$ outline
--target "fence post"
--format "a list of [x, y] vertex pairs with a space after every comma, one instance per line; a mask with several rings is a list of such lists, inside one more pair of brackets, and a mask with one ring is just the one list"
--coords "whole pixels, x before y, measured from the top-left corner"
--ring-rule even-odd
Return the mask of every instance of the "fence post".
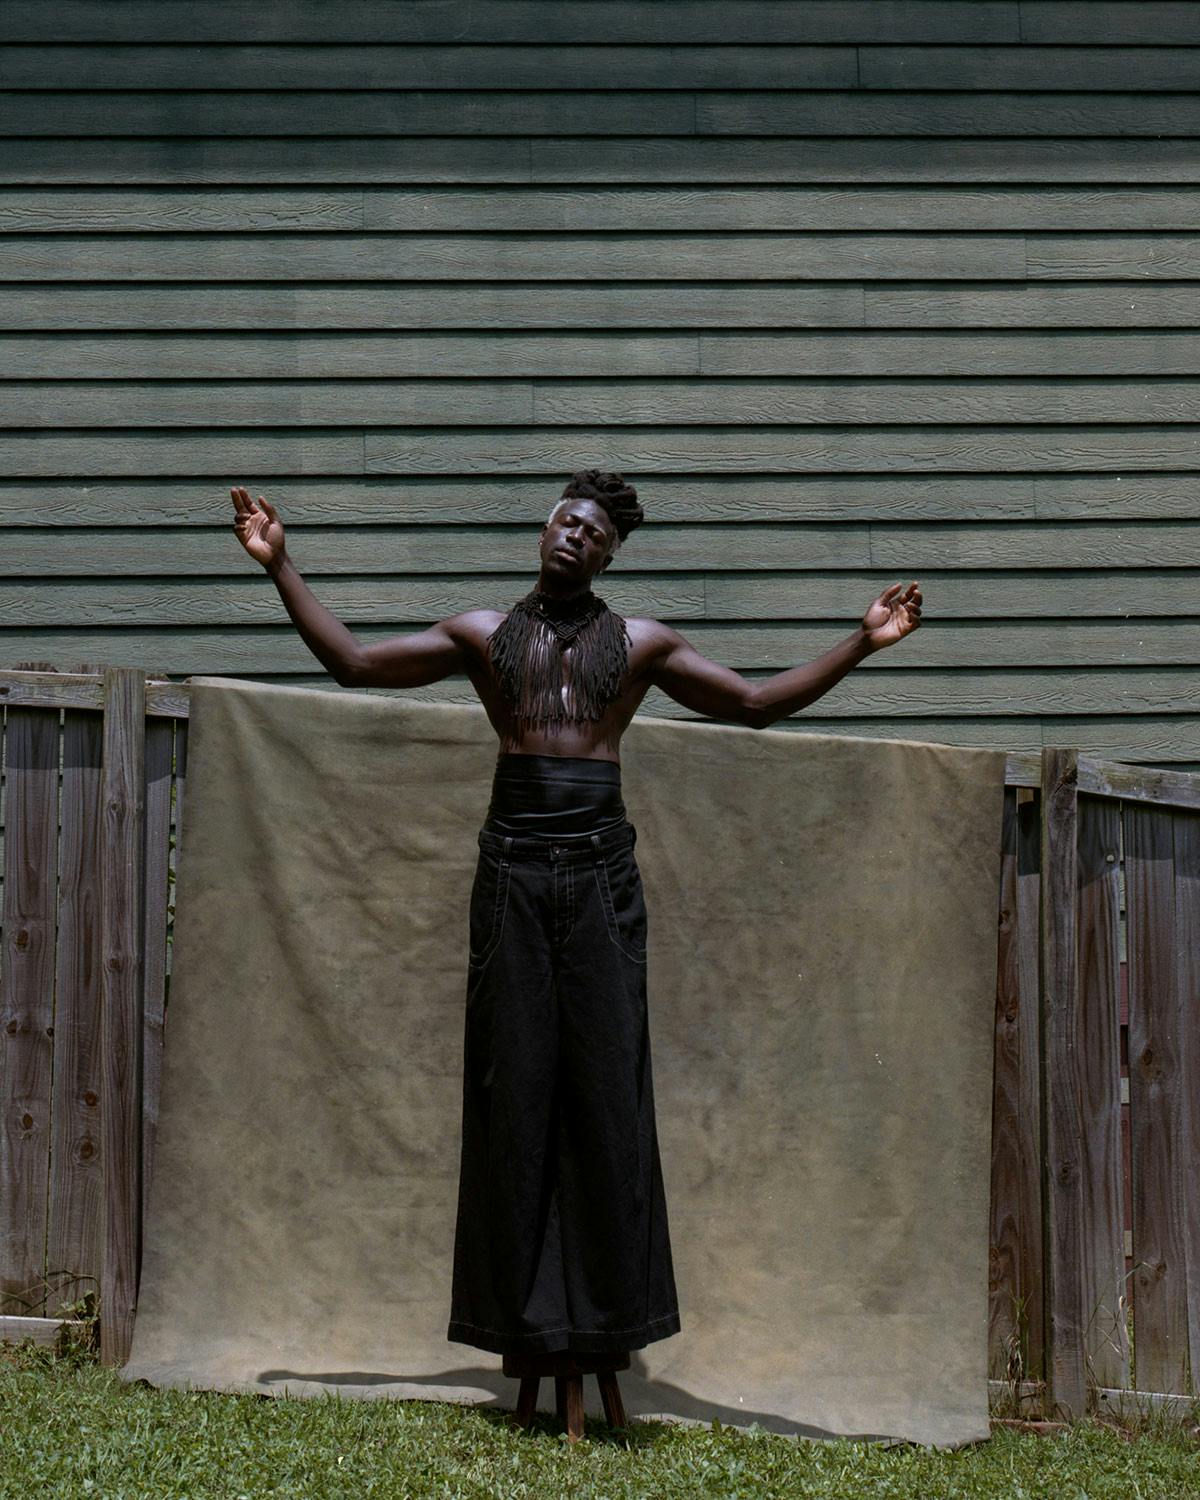
[[1082, 1264], [1083, 1177], [1081, 1159], [1083, 1123], [1079, 1093], [1079, 1042], [1080, 1004], [1077, 947], [1077, 903], [1078, 752], [1072, 749], [1044, 748], [1041, 761], [1042, 856], [1040, 997], [1043, 1142], [1043, 1203], [1046, 1408], [1050, 1417], [1060, 1413], [1069, 1421], [1082, 1416], [1087, 1408]]
[[142, 669], [107, 667], [104, 672], [102, 815], [100, 829], [101, 907], [101, 1030], [104, 1187], [104, 1224], [100, 1311], [102, 1362], [118, 1366], [128, 1359], [136, 1304], [141, 1209], [142, 931], [144, 836], [145, 681]]

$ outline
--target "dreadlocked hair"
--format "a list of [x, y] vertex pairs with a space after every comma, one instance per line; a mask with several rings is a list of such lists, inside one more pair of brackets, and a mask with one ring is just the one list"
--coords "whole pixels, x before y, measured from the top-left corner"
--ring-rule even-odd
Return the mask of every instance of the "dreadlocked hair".
[[594, 468], [576, 472], [570, 477], [560, 499], [589, 499], [600, 505], [605, 511], [615, 527], [620, 543], [644, 521], [644, 509], [638, 501], [636, 489], [619, 473], [602, 471]]

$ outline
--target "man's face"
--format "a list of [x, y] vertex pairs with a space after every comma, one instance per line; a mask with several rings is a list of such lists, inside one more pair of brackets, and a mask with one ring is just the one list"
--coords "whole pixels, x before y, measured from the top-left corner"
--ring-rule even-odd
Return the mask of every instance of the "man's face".
[[587, 499], [568, 499], [561, 502], [541, 531], [540, 556], [543, 571], [565, 582], [585, 583], [605, 569], [611, 560], [616, 531], [606, 511], [597, 502]]

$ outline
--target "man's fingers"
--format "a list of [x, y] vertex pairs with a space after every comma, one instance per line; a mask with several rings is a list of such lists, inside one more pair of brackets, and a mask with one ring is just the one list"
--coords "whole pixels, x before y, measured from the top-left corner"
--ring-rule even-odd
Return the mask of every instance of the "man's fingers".
[[902, 582], [897, 582], [884, 590], [879, 597], [879, 601], [885, 603], [891, 602], [903, 587]]

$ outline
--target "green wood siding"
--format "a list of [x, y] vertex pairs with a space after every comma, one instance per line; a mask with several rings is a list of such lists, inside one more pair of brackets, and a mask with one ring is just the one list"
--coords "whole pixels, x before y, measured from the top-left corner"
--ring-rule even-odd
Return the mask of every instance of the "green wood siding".
[[[716, 659], [757, 674], [788, 666], [836, 642], [886, 582], [922, 579], [928, 622], [918, 636], [869, 663], [786, 727], [1022, 748], [1059, 744], [1157, 765], [1200, 763], [1200, 8], [1190, 4], [945, 0], [491, 0], [159, 4], [156, 0], [8, 0], [0, 25], [0, 661], [98, 662], [333, 687], [293, 630], [272, 586], [232, 538], [228, 485], [240, 481], [278, 502], [295, 560], [324, 603], [371, 642], [478, 603], [507, 604], [531, 582], [537, 529], [569, 470], [592, 463], [626, 471], [650, 515], [602, 585], [615, 608], [667, 618]], [[418, 695], [463, 701], [470, 688], [455, 680]], [[656, 693], [645, 711], [687, 716]]]

